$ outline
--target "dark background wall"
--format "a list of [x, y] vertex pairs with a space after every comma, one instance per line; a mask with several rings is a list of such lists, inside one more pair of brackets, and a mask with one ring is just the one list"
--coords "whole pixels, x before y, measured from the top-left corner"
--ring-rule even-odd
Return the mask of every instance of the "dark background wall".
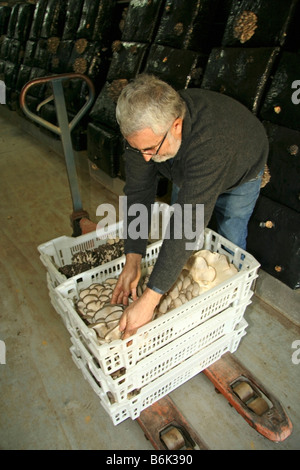
[[[200, 87], [228, 94], [244, 104], [264, 123], [270, 141], [270, 152], [268, 162], [269, 182], [264, 186], [249, 225], [248, 249], [261, 263], [265, 270], [295, 290], [300, 284], [299, 250], [300, 206], [300, 90], [300, 5], [298, 0], [118, 0], [39, 0], [23, 2], [0, 2], [0, 78], [6, 84], [6, 107], [21, 114], [19, 107], [19, 94], [24, 84], [36, 77], [69, 72], [83, 73], [91, 78], [96, 88], [96, 99], [93, 107], [72, 133], [74, 149], [86, 149], [90, 161], [110, 176], [125, 179], [122, 158], [122, 141], [114, 115], [116, 102], [120, 92], [130, 79], [143, 71], [155, 74], [168, 82], [175, 88]], [[68, 114], [71, 119], [85, 102], [86, 85], [77, 80], [71, 80], [65, 90]], [[27, 98], [28, 107], [36, 112], [37, 105], [52, 93], [49, 86], [39, 86], [31, 90]], [[50, 101], [39, 110], [40, 115], [56, 124], [55, 105]]]

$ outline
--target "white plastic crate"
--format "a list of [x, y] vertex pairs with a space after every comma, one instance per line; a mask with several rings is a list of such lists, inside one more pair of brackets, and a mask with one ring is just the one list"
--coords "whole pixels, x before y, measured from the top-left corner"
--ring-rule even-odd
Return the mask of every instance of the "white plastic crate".
[[47, 285], [49, 291], [49, 295], [51, 303], [53, 307], [60, 316], [64, 324], [70, 332], [71, 328], [69, 322], [68, 317], [65, 312], [65, 311], [61, 306], [61, 305], [58, 301], [56, 293], [52, 283], [51, 280], [49, 273], [46, 273]]
[[[57, 300], [63, 310], [68, 317], [69, 325], [75, 330], [79, 330], [91, 352], [105, 374], [111, 374], [123, 367], [127, 369], [133, 366], [142, 359], [229, 307], [235, 307], [250, 299], [252, 294], [251, 285], [256, 278], [259, 264], [252, 256], [211, 230], [206, 228], [203, 248], [227, 255], [229, 259], [239, 270], [234, 276], [188, 302], [140, 328], [137, 333], [126, 340], [117, 340], [107, 344], [99, 344], [95, 331], [87, 326], [75, 310], [74, 303], [78, 300], [80, 291], [93, 283], [100, 283], [110, 277], [118, 277], [125, 265], [125, 256], [99, 267], [73, 277], [62, 284], [55, 289]], [[142, 270], [147, 272], [147, 267], [155, 264], [162, 242], [160, 241], [149, 246], [145, 257], [142, 261]]]
[[164, 374], [179, 364], [226, 334], [232, 332], [241, 321], [245, 310], [250, 300], [238, 306], [229, 308], [195, 328], [189, 331], [175, 340], [156, 351], [140, 361], [134, 366], [126, 370], [124, 369], [115, 374], [111, 375], [104, 374], [100, 367], [86, 347], [84, 339], [80, 334], [80, 331], [71, 331], [71, 339], [73, 343], [78, 349], [88, 365], [89, 369], [101, 386], [102, 390], [112, 396], [115, 402], [120, 403], [136, 393], [136, 391]]
[[75, 343], [70, 349], [73, 359], [82, 372], [85, 378], [92, 387], [100, 399], [100, 403], [109, 415], [115, 426], [128, 418], [134, 419], [138, 418], [143, 410], [171, 392], [208, 367], [218, 360], [227, 352], [234, 353], [237, 349], [248, 325], [246, 321], [243, 319], [233, 332], [227, 334], [173, 368], [162, 376], [153, 381], [141, 389], [139, 394], [126, 401], [119, 403], [111, 403], [106, 393], [90, 370], [85, 358]]
[[92, 250], [106, 243], [108, 238], [114, 238], [120, 236], [123, 225], [120, 221], [119, 223], [110, 225], [103, 235], [100, 234], [95, 231], [76, 237], [61, 236], [38, 246], [38, 250], [40, 254], [40, 259], [46, 268], [51, 282], [54, 288], [68, 279], [68, 278], [57, 269], [61, 268], [66, 265], [71, 264], [73, 255], [82, 251]]
[[[72, 257], [77, 253], [83, 251], [92, 250], [106, 243], [108, 238], [123, 237], [123, 221], [117, 222], [119, 223], [109, 225], [105, 230], [94, 231], [75, 238], [74, 237], [62, 236], [49, 241], [38, 246], [38, 250], [40, 254], [40, 258], [50, 277], [50, 281], [54, 288], [67, 280], [67, 277], [58, 270], [64, 266], [72, 263]], [[163, 204], [156, 202], [153, 206], [153, 212], [151, 229], [151, 233], [159, 233], [159, 219], [158, 215], [162, 213], [162, 218], [167, 212], [169, 207], [167, 204]]]

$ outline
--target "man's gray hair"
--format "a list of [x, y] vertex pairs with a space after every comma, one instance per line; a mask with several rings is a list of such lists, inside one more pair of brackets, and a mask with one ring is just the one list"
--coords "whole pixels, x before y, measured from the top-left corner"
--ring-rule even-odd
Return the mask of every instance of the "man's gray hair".
[[116, 118], [120, 127], [121, 132], [124, 137], [128, 137], [146, 128], [151, 128], [154, 133], [158, 135], [165, 133], [172, 124], [175, 119], [179, 117], [184, 118], [186, 107], [184, 100], [180, 97], [179, 93], [173, 89], [170, 85], [154, 76], [146, 74], [142, 74], [138, 76], [123, 89], [118, 99], [116, 110]]

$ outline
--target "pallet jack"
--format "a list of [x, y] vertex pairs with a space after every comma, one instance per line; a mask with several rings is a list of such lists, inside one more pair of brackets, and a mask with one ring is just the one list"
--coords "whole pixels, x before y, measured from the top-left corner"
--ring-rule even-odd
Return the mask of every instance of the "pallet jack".
[[[71, 136], [71, 132], [86, 113], [92, 105], [95, 97], [95, 90], [94, 85], [90, 78], [82, 74], [76, 73], [68, 73], [64, 74], [36, 78], [25, 84], [20, 93], [20, 107], [27, 116], [39, 125], [61, 137], [68, 178], [73, 207], [73, 211], [70, 217], [71, 225], [73, 229], [72, 236], [76, 237], [82, 234], [79, 223], [82, 218], [89, 220], [89, 215], [83, 208], [78, 183], [75, 161], [72, 144]], [[58, 124], [57, 126], [43, 118], [29, 109], [26, 103], [26, 95], [31, 88], [44, 84], [48, 84], [52, 85], [53, 93], [37, 106], [37, 113], [46, 104], [54, 99]], [[63, 83], [72, 80], [80, 80], [86, 83], [88, 88], [89, 94], [84, 105], [78, 112], [71, 122], [69, 122], [64, 94]]]
[[[266, 438], [274, 442], [284, 441], [292, 433], [292, 424], [290, 420], [278, 399], [266, 389], [232, 353], [226, 353], [217, 361], [202, 371], [215, 387], [216, 391], [222, 394], [251, 427]], [[157, 450], [208, 450], [206, 444], [192, 428], [184, 417], [176, 407], [171, 398], [166, 396], [143, 411], [137, 421], [142, 428], [146, 436]]]
[[[92, 105], [95, 95], [94, 85], [88, 77], [81, 74], [71, 73], [37, 78], [27, 83], [23, 88], [20, 95], [20, 107], [26, 115], [38, 124], [53, 132], [61, 137], [73, 206], [73, 212], [70, 217], [74, 237], [96, 230], [96, 224], [89, 219], [89, 215], [82, 207], [78, 184], [74, 157], [71, 139], [71, 132]], [[281, 404], [274, 395], [269, 392], [233, 354], [226, 353], [217, 361], [203, 371], [205, 375], [212, 383], [217, 391], [221, 393], [251, 427], [266, 438], [275, 442], [281, 442], [288, 438], [292, 432], [293, 426]], [[155, 450], [173, 451], [192, 450], [209, 450], [206, 444], [178, 409], [170, 397], [165, 396], [144, 410], [136, 420], [142, 429], [146, 437], [151, 443]], [[53, 94], [38, 105], [37, 112], [45, 104], [54, 99], [56, 108], [58, 127], [29, 110], [26, 104], [26, 94], [30, 88], [45, 83], [52, 84]], [[74, 79], [79, 79], [87, 83], [89, 95], [85, 104], [69, 124], [62, 82]]]

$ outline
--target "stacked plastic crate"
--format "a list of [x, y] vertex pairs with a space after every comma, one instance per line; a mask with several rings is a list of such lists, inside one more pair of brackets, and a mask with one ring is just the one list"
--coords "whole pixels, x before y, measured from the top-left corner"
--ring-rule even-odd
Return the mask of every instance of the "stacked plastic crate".
[[[115, 252], [120, 254], [114, 258], [118, 258], [122, 254], [123, 222], [118, 222], [112, 221], [109, 225], [102, 228], [100, 223], [95, 231], [77, 237], [61, 236], [46, 242], [38, 246], [41, 261], [46, 269], [46, 276], [50, 299], [56, 311], [60, 314], [65, 325], [69, 327], [68, 316], [58, 303], [55, 288], [66, 281], [76, 273], [81, 273], [88, 270], [93, 267], [93, 263], [98, 262], [99, 258], [87, 264], [85, 255], [92, 254], [100, 248], [112, 242], [119, 245]], [[153, 206], [153, 220], [150, 233], [158, 233], [159, 227], [159, 213], [164, 218], [164, 211], [167, 211], [169, 206], [165, 204], [161, 204], [157, 202]], [[84, 262], [76, 263], [77, 256], [81, 256]], [[75, 268], [70, 270], [70, 267]]]
[[79, 253], [85, 253], [90, 252], [107, 243], [109, 239], [116, 239], [120, 237], [122, 229], [122, 223], [120, 222], [109, 226], [106, 231], [94, 231], [75, 238], [66, 236], [62, 236], [42, 244], [38, 248], [40, 255], [40, 259], [47, 271], [46, 276], [50, 299], [53, 306], [60, 315], [66, 327], [69, 328], [68, 318], [57, 301], [57, 297], [55, 293], [55, 288], [67, 280], [67, 276], [61, 268], [72, 264], [74, 257]]
[[[211, 230], [206, 228], [203, 249], [226, 255], [229, 261], [235, 265], [238, 271], [233, 277], [140, 328], [137, 333], [126, 340], [115, 340], [104, 344], [100, 342], [94, 330], [88, 326], [78, 312], [76, 307], [81, 291], [96, 283], [101, 285], [109, 278], [117, 278], [121, 272], [125, 263], [125, 256], [75, 276], [56, 287], [54, 293], [56, 301], [66, 321], [71, 337], [72, 344], [71, 351], [73, 359], [99, 397], [102, 405], [116, 425], [128, 418], [135, 419], [140, 415], [141, 411], [179, 386], [220, 358], [226, 351], [235, 352], [248, 325], [244, 319], [245, 310], [251, 301], [253, 282], [257, 276], [258, 262], [250, 255]], [[155, 264], [162, 242], [159, 241], [148, 246], [146, 257], [142, 260], [142, 275], [146, 275], [150, 267]]]

